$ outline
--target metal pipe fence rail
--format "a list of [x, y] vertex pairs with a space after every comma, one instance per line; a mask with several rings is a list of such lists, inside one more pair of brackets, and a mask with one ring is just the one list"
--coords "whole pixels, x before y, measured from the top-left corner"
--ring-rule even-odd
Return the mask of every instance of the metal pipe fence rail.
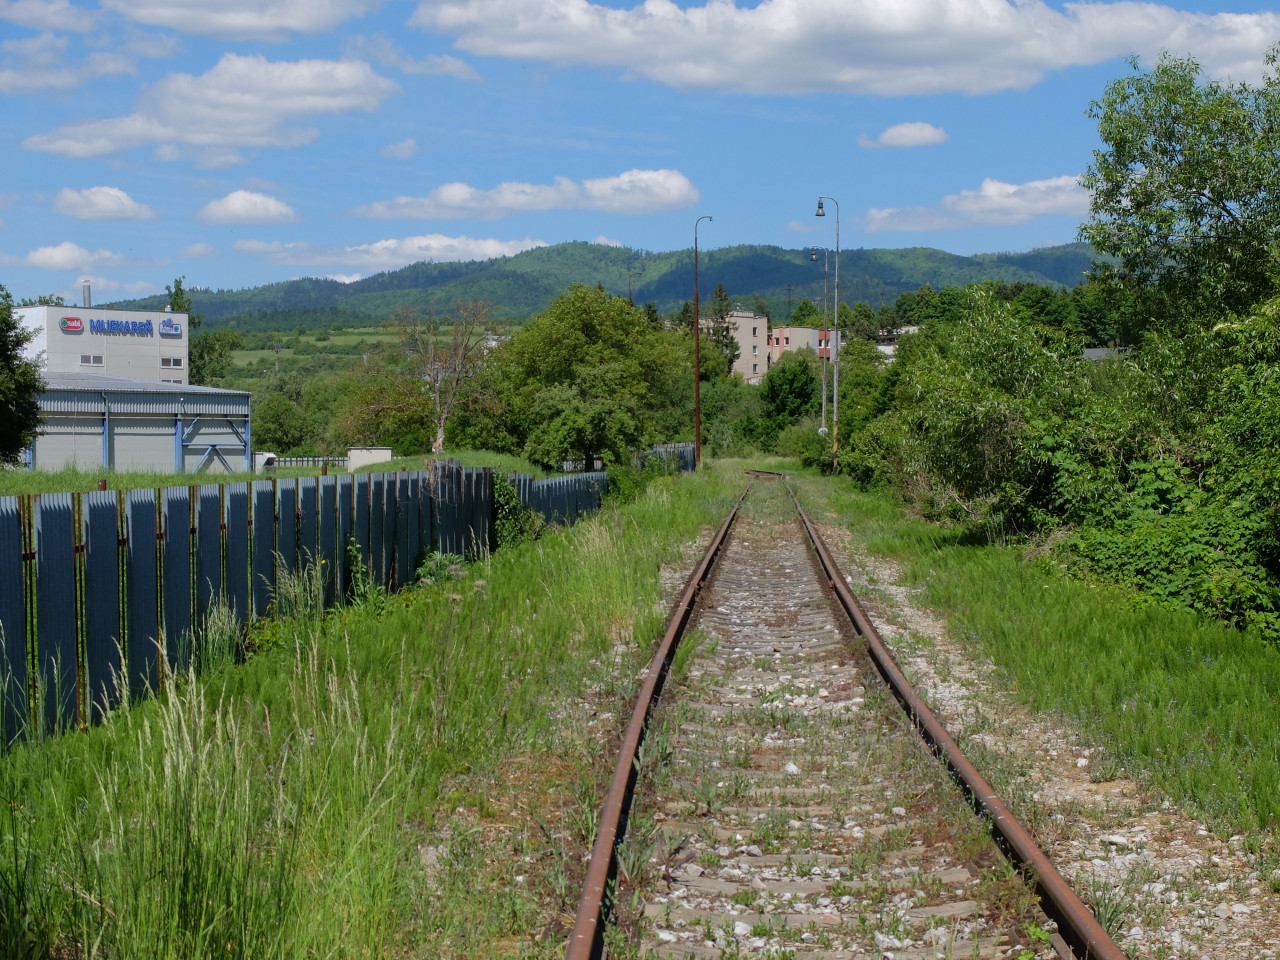
[[278, 467], [314, 467], [327, 466], [346, 470], [348, 465], [348, 457], [276, 457], [273, 464]]
[[[321, 566], [326, 606], [343, 604], [360, 581], [392, 589], [411, 583], [421, 556], [433, 550], [473, 557], [486, 555], [493, 547], [493, 469], [464, 467], [454, 461], [436, 461], [423, 471], [277, 479], [127, 490], [0, 497], [0, 697], [0, 724], [7, 744], [36, 728], [51, 732], [98, 722], [123, 700], [147, 697], [201, 657], [204, 625], [212, 610], [224, 604], [236, 624], [270, 615], [280, 579]], [[522, 484], [521, 500], [552, 522], [569, 524], [599, 507], [606, 483], [602, 473]]]

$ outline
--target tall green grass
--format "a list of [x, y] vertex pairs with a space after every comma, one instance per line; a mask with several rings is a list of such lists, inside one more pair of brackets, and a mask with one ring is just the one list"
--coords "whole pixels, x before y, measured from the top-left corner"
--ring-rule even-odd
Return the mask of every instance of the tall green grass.
[[[107, 489], [117, 490], [140, 489], [207, 483], [218, 483], [259, 479], [270, 479], [273, 475], [245, 473], [223, 474], [180, 474], [168, 472], [85, 470], [70, 466], [57, 470], [35, 470], [29, 472], [21, 468], [0, 468], [0, 496], [60, 492], [88, 492], [98, 489], [99, 481], [105, 481]], [[448, 451], [439, 458], [459, 461], [466, 467], [490, 466], [503, 473], [532, 473], [542, 478], [545, 474], [523, 459], [515, 456], [485, 451]], [[433, 459], [430, 455], [395, 459], [363, 468], [357, 471], [363, 473], [396, 472], [402, 469], [421, 470]], [[273, 476], [289, 478], [321, 475], [321, 467], [284, 466], [279, 468]], [[346, 472], [330, 466], [328, 473], [333, 474]]]
[[[465, 884], [433, 880], [418, 849], [437, 817], [436, 798], [451, 774], [491, 767], [520, 750], [552, 749], [555, 724], [548, 705], [581, 694], [616, 642], [652, 644], [662, 632], [658, 570], [702, 528], [720, 521], [739, 482], [702, 474], [654, 482], [636, 502], [475, 564], [466, 577], [383, 602], [376, 621], [359, 607], [294, 622], [288, 642], [275, 644], [247, 664], [219, 666], [84, 733], [19, 746], [0, 759], [0, 953], [17, 957], [273, 958], [441, 955], [458, 897], [476, 893]], [[484, 916], [485, 936], [514, 935], [520, 911]], [[453, 836], [450, 849], [462, 858], [467, 838]]]
[[828, 498], [828, 504], [873, 552], [902, 560], [912, 581], [925, 587], [929, 600], [948, 615], [957, 638], [985, 652], [1015, 684], [1017, 696], [1038, 709], [1059, 711], [1075, 718], [1086, 735], [1096, 738], [1123, 766], [1198, 810], [1220, 830], [1269, 829], [1280, 819], [1280, 740], [1275, 707], [1280, 701], [1280, 651], [1254, 633], [1238, 631], [1191, 613], [1157, 607], [1134, 592], [1074, 580], [1044, 561], [1029, 562], [1020, 549], [966, 544], [958, 533], [906, 516], [902, 507], [885, 497], [843, 492]]

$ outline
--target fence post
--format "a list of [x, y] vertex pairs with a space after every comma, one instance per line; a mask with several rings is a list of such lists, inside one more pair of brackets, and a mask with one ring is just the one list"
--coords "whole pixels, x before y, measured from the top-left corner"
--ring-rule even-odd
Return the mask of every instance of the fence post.
[[77, 719], [79, 666], [76, 628], [78, 591], [75, 582], [75, 549], [72, 493], [43, 494], [35, 501], [33, 523], [36, 558], [36, 600], [40, 693], [45, 729], [52, 732]]
[[141, 697], [159, 687], [158, 659], [159, 617], [157, 514], [157, 498], [155, 489], [133, 489], [125, 493], [126, 562], [126, 650], [128, 691], [131, 698]]
[[27, 561], [24, 555], [20, 504], [15, 496], [0, 497], [0, 568], [9, 572], [0, 578], [0, 715], [5, 743], [11, 743], [22, 733], [30, 719], [30, 705], [28, 695], [28, 627], [25, 590]]
[[99, 723], [117, 701], [113, 682], [121, 675], [122, 632], [120, 628], [120, 579], [119, 518], [117, 496], [114, 491], [94, 491], [83, 495], [82, 519], [85, 547], [84, 578], [84, 651], [89, 723]]

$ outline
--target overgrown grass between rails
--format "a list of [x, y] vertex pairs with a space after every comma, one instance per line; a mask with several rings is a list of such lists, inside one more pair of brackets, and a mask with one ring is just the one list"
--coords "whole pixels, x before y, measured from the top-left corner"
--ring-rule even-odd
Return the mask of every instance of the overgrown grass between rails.
[[872, 551], [902, 561], [911, 580], [924, 586], [930, 602], [949, 616], [955, 636], [978, 645], [1015, 683], [1018, 696], [1036, 708], [1061, 711], [1078, 719], [1086, 736], [1094, 737], [1130, 772], [1147, 779], [1200, 812], [1219, 830], [1269, 828], [1280, 818], [1280, 740], [1275, 719], [1275, 704], [1280, 701], [1280, 651], [1253, 633], [1237, 631], [1191, 613], [1161, 608], [1121, 589], [1076, 582], [1047, 564], [1028, 562], [1021, 551], [1007, 547], [963, 545], [952, 531], [906, 516], [902, 507], [885, 496], [840, 492], [826, 502]]
[[[443, 780], [454, 772], [491, 768], [517, 752], [551, 749], [550, 703], [577, 696], [616, 643], [652, 645], [661, 633], [659, 568], [702, 529], [719, 521], [736, 493], [735, 482], [704, 474], [655, 482], [635, 503], [489, 558], [466, 575], [387, 602], [375, 621], [356, 608], [293, 623], [292, 635], [240, 666], [224, 664], [85, 733], [17, 747], [0, 762], [0, 955], [23, 957], [179, 958], [241, 956], [259, 958], [466, 955], [450, 913], [466, 912], [455, 898], [488, 896], [467, 884], [442, 884], [416, 848], [436, 820], [435, 802]], [[519, 910], [489, 910], [466, 938], [519, 936]], [[465, 844], [456, 836], [446, 845], [450, 856], [465, 857]]]

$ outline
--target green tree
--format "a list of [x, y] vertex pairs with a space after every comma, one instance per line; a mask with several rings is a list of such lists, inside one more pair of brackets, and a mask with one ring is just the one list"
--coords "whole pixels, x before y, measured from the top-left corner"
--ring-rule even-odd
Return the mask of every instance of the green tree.
[[1198, 61], [1163, 55], [1152, 70], [1113, 80], [1089, 109], [1103, 144], [1080, 182], [1090, 193], [1090, 217], [1080, 229], [1080, 238], [1111, 260], [1095, 263], [1095, 275], [1122, 289], [1151, 288], [1169, 305], [1191, 304], [1208, 313], [1243, 312], [1276, 289], [1274, 251], [1280, 239], [1280, 82], [1275, 71], [1279, 47], [1273, 47], [1265, 59], [1271, 70], [1260, 86], [1202, 80]]
[[814, 413], [819, 401], [819, 383], [813, 369], [811, 348], [799, 351], [786, 351], [770, 368], [761, 385], [760, 392], [761, 403], [766, 415], [773, 419], [779, 428], [788, 426]]
[[240, 348], [243, 342], [241, 335], [235, 331], [227, 330], [211, 333], [195, 333], [202, 325], [202, 314], [194, 312], [193, 302], [183, 285], [186, 276], [174, 278], [172, 285], [166, 285], [169, 312], [187, 314], [188, 334], [188, 381], [196, 385], [214, 385], [215, 381], [227, 375], [231, 367], [233, 351]]
[[263, 397], [257, 404], [253, 412], [252, 427], [252, 437], [255, 448], [275, 452], [283, 456], [311, 439], [309, 425], [302, 411], [294, 401], [280, 393], [270, 393]]
[[491, 354], [483, 369], [463, 390], [450, 430], [450, 443], [526, 454], [544, 465], [598, 456], [611, 463], [626, 459], [632, 448], [655, 439], [675, 438], [670, 434], [683, 428], [691, 435], [692, 340], [683, 332], [654, 330], [643, 310], [596, 287], [573, 285]]
[[15, 314], [12, 297], [4, 286], [0, 284], [0, 465], [13, 465], [18, 463], [23, 450], [34, 442], [41, 419], [39, 397], [44, 388], [38, 364], [23, 357], [23, 349], [31, 340], [32, 334], [21, 326]]
[[752, 298], [752, 310], [755, 315], [764, 317], [767, 319], [771, 318], [770, 308], [767, 302], [757, 293], [753, 293]]
[[200, 385], [214, 385], [215, 381], [227, 375], [231, 368], [233, 351], [240, 348], [242, 342], [241, 335], [233, 331], [225, 330], [210, 333], [206, 332], [189, 338], [189, 383]]
[[724, 374], [728, 375], [739, 356], [740, 348], [735, 336], [730, 316], [733, 311], [733, 304], [723, 284], [718, 282], [709, 305], [711, 321], [708, 333], [712, 343], [724, 360]]
[[823, 322], [823, 313], [809, 299], [800, 299], [788, 320], [788, 326], [820, 327]]
[[880, 325], [871, 306], [864, 301], [859, 301], [851, 308], [848, 320], [848, 325], [845, 332], [849, 337], [859, 339], [872, 339], [880, 332]]

